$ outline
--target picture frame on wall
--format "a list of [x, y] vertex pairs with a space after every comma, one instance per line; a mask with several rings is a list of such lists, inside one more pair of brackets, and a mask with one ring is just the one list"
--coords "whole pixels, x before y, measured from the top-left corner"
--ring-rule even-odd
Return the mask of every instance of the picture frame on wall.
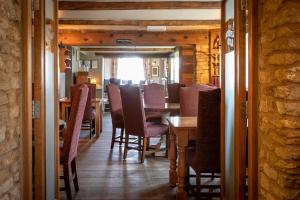
[[91, 61], [92, 69], [97, 69], [98, 67], [98, 61], [97, 60], [93, 60]]
[[157, 66], [153, 66], [152, 69], [152, 77], [158, 77], [159, 75], [159, 67]]

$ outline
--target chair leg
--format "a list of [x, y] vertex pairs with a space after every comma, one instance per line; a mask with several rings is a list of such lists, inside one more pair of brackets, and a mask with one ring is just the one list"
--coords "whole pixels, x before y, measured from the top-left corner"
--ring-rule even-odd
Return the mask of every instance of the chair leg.
[[92, 136], [92, 134], [93, 127], [92, 123], [93, 125], [92, 120], [89, 121], [90, 131], [90, 140]]
[[143, 146], [141, 159], [141, 163], [144, 163], [145, 155], [147, 147], [148, 142], [148, 138], [145, 138], [144, 136], [143, 142]]
[[142, 140], [141, 136], [138, 136], [138, 148], [141, 149], [142, 149]]
[[123, 141], [124, 135], [124, 128], [121, 128], [120, 136], [120, 140], [119, 144], [121, 145]]
[[166, 137], [166, 146], [165, 149], [166, 147], [165, 157], [168, 158], [169, 144], [169, 135], [167, 132]]
[[113, 125], [112, 132], [112, 136], [111, 145], [111, 149], [113, 149], [115, 141], [116, 131], [116, 129]]
[[65, 188], [67, 196], [67, 198], [68, 200], [72, 200], [71, 188], [70, 186], [69, 171], [69, 166], [67, 165], [63, 165], [63, 170], [64, 178]]
[[76, 162], [75, 158], [74, 158], [71, 163], [71, 166], [72, 174], [74, 177], [73, 181], [76, 192], [80, 191], [79, 190], [78, 179], [77, 175]]
[[196, 186], [197, 198], [200, 199], [201, 197], [200, 192], [201, 194], [201, 177], [200, 173], [196, 172]]
[[125, 143], [124, 152], [123, 159], [126, 160], [128, 148], [128, 146], [129, 134], [125, 134]]

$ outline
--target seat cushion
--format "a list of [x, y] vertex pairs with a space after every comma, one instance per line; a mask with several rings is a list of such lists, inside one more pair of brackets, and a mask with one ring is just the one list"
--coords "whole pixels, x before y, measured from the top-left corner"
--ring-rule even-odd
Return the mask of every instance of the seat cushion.
[[157, 122], [161, 122], [162, 120], [162, 114], [158, 112], [147, 112], [146, 114], [145, 112], [146, 121], [149, 122], [154, 122], [152, 121]]
[[162, 135], [167, 134], [168, 130], [168, 126], [163, 124], [161, 124], [151, 123], [147, 122], [146, 135], [144, 136], [149, 137], [153, 137]]

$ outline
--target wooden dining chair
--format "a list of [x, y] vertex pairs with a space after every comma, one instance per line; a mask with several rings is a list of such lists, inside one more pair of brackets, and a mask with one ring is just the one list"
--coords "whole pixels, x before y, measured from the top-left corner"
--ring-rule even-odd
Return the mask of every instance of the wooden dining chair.
[[[123, 115], [122, 104], [121, 99], [120, 90], [118, 86], [114, 84], [110, 84], [108, 85], [107, 86], [108, 97], [109, 101], [110, 109], [112, 124], [112, 132], [111, 149], [113, 149], [114, 145], [115, 142], [119, 142], [121, 145], [123, 141], [124, 129], [124, 124]], [[120, 136], [117, 136], [116, 138], [116, 132], [117, 128], [121, 129]]]
[[[196, 189], [198, 198], [200, 198], [201, 194], [205, 195], [214, 196], [218, 196], [221, 194], [218, 192], [213, 192], [214, 189], [219, 189], [221, 185], [217, 184], [205, 185], [201, 184], [201, 173], [210, 173], [213, 180], [215, 177], [215, 173], [220, 173], [220, 114], [221, 94], [221, 90], [218, 88], [210, 90], [202, 91], [197, 92], [199, 96], [198, 105], [197, 134], [196, 145], [187, 147], [186, 156], [186, 164], [192, 168], [196, 173]], [[201, 188], [209, 188], [209, 192], [203, 193], [201, 192]]]
[[180, 116], [197, 116], [198, 110], [198, 99], [199, 91], [203, 91], [215, 89], [218, 87], [201, 84], [196, 84], [198, 85], [194, 85], [187, 87], [181, 87], [180, 90]]
[[181, 87], [185, 87], [185, 85], [180, 83], [171, 83], [173, 84], [169, 84], [167, 85], [168, 95], [168, 103], [180, 103], [180, 94], [179, 96], [180, 89]]
[[[158, 106], [164, 106], [165, 102], [166, 104], [165, 97], [165, 93], [164, 86], [160, 84], [154, 83], [152, 83], [148, 85], [144, 85], [144, 103], [149, 105]], [[146, 117], [147, 121], [157, 121], [161, 122], [162, 117], [162, 113], [156, 112], [146, 112]]]
[[[86, 105], [83, 121], [81, 129], [84, 130], [89, 130], [89, 137], [91, 138], [96, 132], [95, 122], [96, 116], [96, 111], [94, 107], [92, 105], [92, 99], [96, 98], [96, 86], [95, 84], [87, 83], [83, 83], [88, 86], [89, 90], [89, 92]], [[78, 85], [73, 85], [70, 90], [71, 92], [71, 101], [72, 99], [73, 94], [77, 89], [77, 87], [79, 87], [83, 84], [76, 84]]]
[[80, 132], [81, 126], [83, 119], [89, 89], [86, 85], [82, 85], [76, 89], [73, 94], [73, 101], [72, 101], [70, 117], [67, 123], [67, 127], [63, 134], [63, 144], [60, 148], [60, 163], [63, 167], [63, 176], [59, 177], [64, 180], [65, 187], [60, 189], [62, 191], [66, 190], [67, 198], [68, 200], [72, 199], [70, 183], [69, 171], [69, 167], [71, 164], [72, 178], [76, 192], [79, 190], [78, 180], [77, 176], [76, 163], [77, 150]]
[[[134, 149], [142, 152], [141, 163], [144, 163], [145, 153], [146, 149], [148, 145], [148, 138], [153, 137], [157, 137], [168, 133], [168, 126], [161, 124], [154, 123], [150, 122], [146, 122], [146, 120], [141, 92], [139, 87], [127, 85], [120, 88], [124, 119], [125, 131], [125, 143], [124, 154], [123, 159], [126, 159], [127, 155], [127, 151], [130, 149]], [[139, 142], [139, 145], [135, 146], [129, 146], [129, 135], [138, 136], [143, 142]]]

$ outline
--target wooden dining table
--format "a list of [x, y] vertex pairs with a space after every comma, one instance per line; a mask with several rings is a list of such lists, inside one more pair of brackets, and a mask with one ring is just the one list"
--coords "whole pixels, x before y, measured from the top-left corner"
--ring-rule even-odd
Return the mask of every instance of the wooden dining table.
[[[96, 113], [95, 125], [96, 131], [96, 136], [99, 136], [102, 131], [102, 102], [101, 98], [93, 98], [92, 101], [92, 106], [95, 107]], [[67, 108], [71, 107], [71, 99], [69, 98], [63, 98], [59, 100], [60, 106], [60, 110], [61, 116], [60, 116], [62, 120], [67, 121], [68, 117], [68, 115], [66, 111]]]
[[[186, 189], [186, 184], [185, 180], [186, 174], [186, 149], [189, 140], [195, 140], [197, 135], [197, 117], [186, 117], [173, 116], [166, 118], [169, 123], [169, 160], [170, 164], [169, 173], [169, 185], [172, 187], [176, 187], [177, 184], [176, 199], [179, 200], [188, 200], [188, 195]], [[178, 157], [178, 170], [177, 167], [177, 155]]]
[[147, 113], [147, 111], [150, 112], [164, 112], [179, 113], [180, 111], [180, 104], [178, 103], [166, 103], [163, 105], [154, 105], [144, 104], [144, 108]]

